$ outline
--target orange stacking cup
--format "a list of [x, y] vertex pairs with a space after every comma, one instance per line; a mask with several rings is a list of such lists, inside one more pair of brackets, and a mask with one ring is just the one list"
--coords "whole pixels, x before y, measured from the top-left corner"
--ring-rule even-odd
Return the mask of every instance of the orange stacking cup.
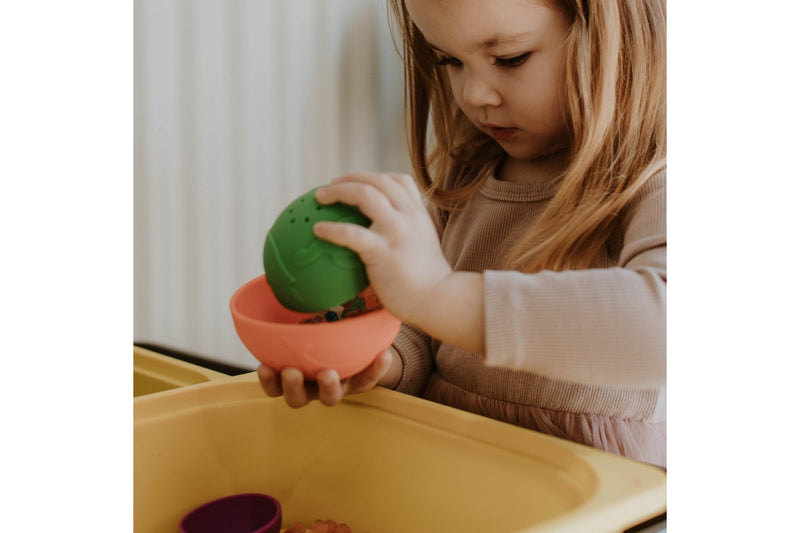
[[[319, 372], [326, 369], [335, 369], [343, 380], [363, 370], [381, 353], [389, 347], [400, 329], [401, 321], [384, 309], [374, 310], [361, 315], [332, 322], [300, 323], [314, 314], [291, 311], [280, 304], [267, 282], [266, 277], [262, 275], [248, 282], [236, 291], [230, 300], [230, 308], [237, 333], [244, 344], [257, 360], [277, 371], [290, 367], [299, 369], [307, 379], [315, 379]], [[367, 288], [361, 295], [372, 293], [371, 288]]]

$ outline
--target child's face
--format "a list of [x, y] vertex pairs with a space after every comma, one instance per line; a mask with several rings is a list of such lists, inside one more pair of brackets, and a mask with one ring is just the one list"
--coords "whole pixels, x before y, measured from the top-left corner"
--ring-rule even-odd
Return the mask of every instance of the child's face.
[[406, 0], [409, 14], [446, 69], [454, 97], [460, 108], [476, 127], [497, 140], [510, 157], [517, 159], [530, 160], [567, 145], [567, 130], [563, 115], [563, 54], [561, 46], [570, 24], [566, 14], [545, 5], [539, 0]]

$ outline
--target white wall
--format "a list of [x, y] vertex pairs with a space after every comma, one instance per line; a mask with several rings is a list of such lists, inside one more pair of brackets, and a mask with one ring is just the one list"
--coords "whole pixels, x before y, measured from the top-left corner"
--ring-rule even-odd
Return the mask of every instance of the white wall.
[[409, 171], [402, 127], [402, 64], [390, 36], [385, 0], [136, 0], [134, 4], [134, 118], [135, 156], [134, 203], [134, 341], [158, 344], [241, 367], [255, 368], [256, 362], [237, 338], [228, 309], [229, 298], [241, 284], [263, 273], [262, 248], [265, 234], [283, 207], [301, 194], [339, 174], [362, 170]]

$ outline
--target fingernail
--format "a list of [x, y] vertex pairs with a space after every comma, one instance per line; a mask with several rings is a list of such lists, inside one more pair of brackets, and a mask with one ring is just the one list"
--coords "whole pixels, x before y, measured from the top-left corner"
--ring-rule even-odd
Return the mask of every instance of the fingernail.
[[327, 370], [322, 372], [321, 372], [318, 379], [325, 385], [333, 385], [337, 379], [333, 371]]
[[315, 235], [319, 235], [321, 233], [325, 231], [323, 230], [327, 227], [328, 223], [324, 222], [318, 222], [312, 225], [312, 231]]
[[292, 371], [286, 374], [285, 378], [289, 383], [293, 385], [298, 384], [302, 384], [303, 380], [303, 375], [299, 372]]

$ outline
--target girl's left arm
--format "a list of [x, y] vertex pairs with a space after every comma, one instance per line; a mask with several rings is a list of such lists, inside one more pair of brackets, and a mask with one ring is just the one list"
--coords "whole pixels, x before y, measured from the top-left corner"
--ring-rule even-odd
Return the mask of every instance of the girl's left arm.
[[666, 385], [666, 301], [665, 246], [644, 251], [625, 267], [603, 268], [589, 270], [530, 274], [506, 271], [488, 271], [484, 272], [486, 313], [485, 363], [489, 366], [503, 367], [534, 372], [551, 378], [602, 386], [658, 387]]
[[603, 386], [664, 387], [666, 379], [666, 175], [662, 173], [653, 177], [626, 209], [621, 226], [622, 243], [617, 265], [610, 268], [528, 274], [510, 271], [485, 271], [484, 276], [485, 328], [485, 361], [487, 365], [527, 370], [553, 378]]

